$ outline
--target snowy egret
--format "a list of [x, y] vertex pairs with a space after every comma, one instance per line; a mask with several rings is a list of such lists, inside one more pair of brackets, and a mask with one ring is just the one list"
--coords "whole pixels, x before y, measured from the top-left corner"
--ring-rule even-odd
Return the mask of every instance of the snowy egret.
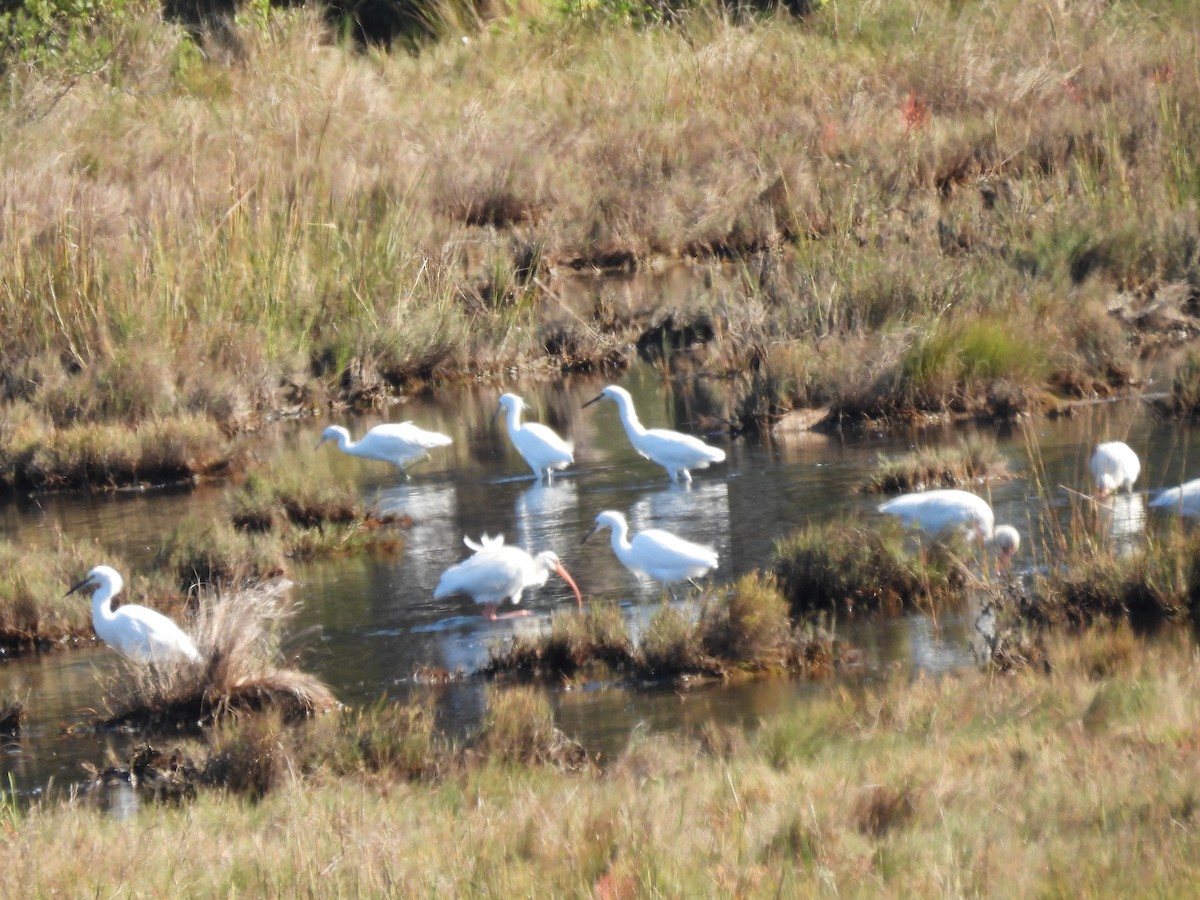
[[100, 639], [126, 657], [136, 662], [148, 663], [201, 662], [201, 657], [193, 641], [170, 619], [158, 612], [140, 605], [124, 604], [114, 612], [112, 608], [112, 600], [123, 588], [123, 578], [114, 568], [100, 564], [88, 572], [87, 576], [68, 591], [65, 597], [87, 587], [97, 588], [92, 597], [94, 630]]
[[694, 436], [667, 429], [647, 429], [639, 422], [630, 393], [620, 386], [609, 385], [596, 397], [584, 404], [584, 408], [603, 399], [610, 399], [617, 403], [620, 418], [631, 444], [639, 454], [663, 467], [674, 481], [692, 482], [689, 470], [707, 468], [711, 463], [725, 461], [726, 455], [724, 451], [708, 444]]
[[1184, 483], [1176, 487], [1162, 490], [1150, 501], [1149, 506], [1155, 508], [1163, 508], [1175, 510], [1179, 516], [1195, 518], [1200, 516], [1200, 477]]
[[966, 491], [951, 489], [943, 489], [904, 494], [878, 506], [878, 512], [898, 517], [906, 525], [936, 536], [943, 536], [957, 529], [963, 529], [979, 538], [981, 542], [988, 543], [1000, 554], [1002, 566], [1006, 565], [1019, 548], [1020, 536], [1016, 529], [1009, 525], [994, 526], [994, 514], [989, 504], [982, 498]]
[[[572, 589], [576, 596], [578, 606], [582, 607], [582, 596], [575, 582], [554, 552], [546, 551], [533, 555], [518, 547], [504, 545], [504, 538], [484, 535], [479, 543], [464, 537], [464, 544], [476, 551], [474, 555], [446, 570], [441, 577], [433, 595], [436, 600], [457, 593], [465, 593], [484, 608], [483, 617], [490, 620], [497, 619], [496, 608], [505, 599], [510, 597], [514, 604], [519, 604], [524, 589], [543, 586], [551, 572], [558, 574]], [[528, 611], [522, 610], [507, 615], [526, 615]]]
[[645, 529], [629, 540], [626, 518], [618, 511], [606, 510], [597, 515], [593, 529], [584, 539], [585, 541], [602, 528], [610, 527], [612, 549], [620, 562], [635, 575], [648, 577], [668, 585], [673, 582], [702, 577], [718, 566], [718, 556], [713, 548], [688, 541], [662, 529]]
[[373, 427], [357, 442], [352, 441], [348, 429], [333, 424], [325, 429], [317, 446], [334, 438], [340, 451], [351, 455], [388, 462], [403, 470], [411, 463], [426, 456], [429, 450], [451, 444], [453, 439], [444, 434], [419, 428], [410, 421], [395, 424], [383, 424]]
[[1125, 489], [1131, 490], [1140, 473], [1140, 461], [1135, 451], [1124, 442], [1113, 441], [1097, 444], [1090, 462], [1090, 471], [1096, 483], [1099, 496], [1103, 499], [1111, 493]]
[[544, 473], [548, 482], [554, 470], [564, 468], [573, 462], [573, 447], [548, 427], [539, 423], [529, 422], [521, 424], [521, 412], [526, 406], [522, 398], [512, 393], [504, 393], [499, 399], [498, 413], [505, 411], [508, 434], [511, 442], [533, 471], [539, 481]]

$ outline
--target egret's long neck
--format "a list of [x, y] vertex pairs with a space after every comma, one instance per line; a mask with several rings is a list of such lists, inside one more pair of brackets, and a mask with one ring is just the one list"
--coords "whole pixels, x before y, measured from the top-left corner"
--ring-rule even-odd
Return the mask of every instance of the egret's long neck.
[[623, 560], [625, 556], [631, 549], [631, 543], [628, 538], [628, 526], [624, 518], [611, 523], [611, 535], [610, 537], [612, 549], [617, 556]]
[[111, 606], [113, 598], [120, 589], [121, 585], [104, 585], [95, 592], [92, 599], [94, 621], [108, 622], [115, 618]]
[[520, 408], [515, 405], [506, 407], [506, 417], [507, 427], [510, 433], [521, 430], [521, 421]]
[[353, 455], [358, 455], [358, 442], [352, 440], [348, 432], [344, 429], [340, 429], [337, 433], [337, 443], [338, 447], [342, 452]]
[[621, 421], [627, 433], [631, 438], [645, 434], [646, 430], [639, 420], [632, 402], [629, 398], [619, 394], [616, 398]]

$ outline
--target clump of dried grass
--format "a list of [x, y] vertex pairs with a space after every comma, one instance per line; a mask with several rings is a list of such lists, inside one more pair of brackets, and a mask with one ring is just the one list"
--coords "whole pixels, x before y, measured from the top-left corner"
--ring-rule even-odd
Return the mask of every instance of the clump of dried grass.
[[127, 666], [107, 684], [109, 716], [103, 721], [105, 726], [121, 725], [140, 728], [195, 727], [240, 714], [276, 710], [285, 722], [338, 706], [332, 691], [317, 678], [282, 665], [279, 639], [290, 611], [282, 599], [287, 583], [275, 583], [202, 597], [190, 629], [203, 660], [199, 663], [168, 666]]

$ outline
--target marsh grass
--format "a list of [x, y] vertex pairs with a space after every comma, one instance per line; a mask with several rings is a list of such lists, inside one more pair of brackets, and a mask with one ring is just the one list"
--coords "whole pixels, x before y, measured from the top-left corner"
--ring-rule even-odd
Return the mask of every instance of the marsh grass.
[[936, 447], [920, 449], [901, 456], [879, 456], [875, 470], [860, 489], [867, 493], [904, 493], [929, 489], [957, 487], [1013, 478], [1006, 460], [997, 447], [994, 439], [977, 436], [973, 436], [952, 447]]
[[[556, 300], [570, 271], [651, 271], [663, 261], [732, 259], [743, 273], [731, 286], [709, 273], [677, 305], [676, 323], [710, 317], [714, 339], [688, 347], [689, 365], [715, 374], [746, 373], [745, 356], [762, 352], [770, 372], [746, 394], [744, 423], [767, 423], [789, 404], [828, 405], [847, 418], [951, 414], [1005, 416], [1042, 407], [1045, 392], [1127, 391], [1145, 372], [1140, 355], [1180, 340], [1198, 265], [1194, 146], [1200, 137], [1195, 11], [1183, 4], [1131, 3], [1106, 16], [1083, 4], [1045, 9], [1011, 0], [982, 9], [855, 1], [803, 5], [807, 16], [742, 17], [717, 3], [516, 5], [479, 12], [445, 3], [430, 12], [437, 36], [414, 53], [353, 52], [311, 8], [260, 6], [196, 32], [178, 28], [151, 3], [120, 4], [121, 15], [90, 15], [69, 51], [4, 63], [0, 138], [0, 421], [19, 416], [43, 436], [0, 437], [2, 489], [186, 480], [226, 456], [214, 435], [249, 427], [271, 412], [367, 401], [452, 377], [619, 366], [626, 346], [661, 323], [655, 307], [573, 319]], [[199, 417], [179, 458], [161, 459], [98, 428], [138, 429], [180, 417]], [[1135, 315], [1108, 312], [1132, 296]], [[630, 28], [650, 8], [658, 25]]]
[[291, 561], [319, 556], [399, 552], [404, 546], [403, 530], [411, 523], [406, 516], [379, 515], [364, 506], [350, 488], [336, 483], [325, 468], [303, 467], [282, 472], [249, 473], [230, 494], [228, 521], [203, 522], [184, 521], [165, 537], [157, 555], [159, 565], [173, 574], [181, 590], [244, 586], [288, 574]]
[[893, 522], [862, 523], [851, 519], [805, 526], [776, 541], [772, 570], [781, 591], [788, 600], [793, 617], [799, 618], [816, 611], [859, 612], [902, 609], [922, 604], [939, 604], [962, 597], [967, 575], [956, 555], [942, 544], [931, 541], [920, 553], [914, 553], [904, 531]]
[[244, 713], [274, 711], [286, 722], [338, 707], [330, 690], [317, 678], [282, 665], [279, 642], [288, 610], [281, 598], [284, 585], [274, 584], [221, 593], [201, 598], [188, 629], [202, 657], [201, 663], [169, 666], [126, 665], [107, 685], [108, 714], [102, 725], [147, 729], [193, 728]]
[[1145, 628], [1159, 625], [1166, 621], [1193, 616], [1200, 605], [1200, 572], [1197, 568], [1200, 538], [1174, 531], [1147, 535], [1143, 545], [1135, 552], [1120, 555], [1090, 542], [1079, 543], [1060, 565], [1038, 580], [1032, 596], [1025, 604], [1024, 617], [1039, 624], [1063, 624], [1076, 627], [1098, 622], [1127, 621], [1137, 627]]
[[581, 614], [565, 612], [553, 616], [549, 633], [521, 636], [490, 648], [489, 660], [480, 672], [490, 678], [504, 677], [531, 680], [621, 680], [644, 683], [701, 677], [726, 679], [754, 673], [786, 672], [811, 677], [827, 674], [838, 667], [844, 649], [829, 630], [813, 624], [795, 625], [789, 617], [788, 606], [771, 576], [749, 573], [724, 590], [703, 596], [695, 609], [665, 604], [654, 612], [637, 642], [632, 641], [619, 607], [594, 605]]
[[[409, 764], [369, 766], [357, 755], [364, 729], [384, 743], [406, 728], [406, 711], [389, 721], [380, 709], [322, 717], [293, 728], [260, 718], [161, 753], [163, 768], [187, 762], [202, 773], [211, 754], [240, 740], [251, 777], [201, 784], [185, 811], [146, 808], [122, 821], [92, 804], [46, 801], [4, 813], [3, 829], [12, 853], [9, 873], [32, 893], [100, 887], [101, 891], [223, 893], [250, 890], [282, 893], [365, 892], [536, 893], [638, 896], [651, 894], [769, 896], [871, 890], [890, 895], [936, 895], [952, 884], [978, 894], [1021, 893], [1167, 894], [1196, 879], [1198, 796], [1186, 774], [1200, 768], [1200, 670], [1191, 636], [1178, 628], [1147, 641], [1123, 627], [1048, 637], [1053, 672], [1018, 670], [1003, 678], [973, 669], [934, 678], [884, 677], [809, 693], [733, 738], [640, 730], [605, 765], [566, 770], [519, 750], [543, 725], [516, 727], [491, 759], [471, 734], [454, 743], [431, 738], [445, 762], [414, 778]], [[417, 758], [427, 753], [423, 713], [416, 713]], [[173, 859], [171, 866], [130, 866], [138, 855]], [[545, 722], [524, 700], [513, 703], [522, 720]]]

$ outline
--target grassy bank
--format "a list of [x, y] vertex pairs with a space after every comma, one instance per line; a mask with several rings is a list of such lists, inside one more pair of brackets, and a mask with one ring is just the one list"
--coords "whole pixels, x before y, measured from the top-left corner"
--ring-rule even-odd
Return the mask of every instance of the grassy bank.
[[[331, 401], [368, 403], [433, 379], [622, 365], [643, 345], [704, 372], [741, 378], [743, 426], [796, 405], [829, 406], [844, 417], [1016, 413], [1075, 397], [1125, 392], [1142, 378], [1142, 361], [1190, 338], [1198, 289], [1200, 101], [1196, 9], [1164, 0], [1043, 6], [1003, 0], [979, 7], [835, 0], [798, 19], [784, 14], [733, 24], [714, 6], [696, 5], [666, 24], [631, 19], [609, 3], [570, 12], [536, 4], [413, 53], [363, 53], [338, 45], [311, 9], [248, 14], [200, 42], [140, 1], [103, 15], [62, 52], [6, 58], [0, 116], [0, 408], [0, 443], [0, 489], [178, 479], [219, 467], [230, 451], [223, 439], [270, 411], [316, 409]], [[631, 307], [621, 286], [573, 284], [573, 271], [653, 271], [680, 259], [723, 263], [677, 296]], [[156, 460], [142, 434], [176, 421], [198, 422], [180, 454]], [[111, 427], [122, 429], [125, 456], [111, 463], [87, 447], [112, 445]]]
[[[44, 802], [28, 813], [5, 807], [2, 828], [14, 882], [34, 893], [256, 893], [553, 894], [569, 896], [864, 894], [1171, 894], [1198, 877], [1195, 780], [1200, 763], [1194, 736], [1200, 728], [1200, 667], [1187, 639], [1144, 643], [1120, 630], [1051, 646], [1054, 674], [969, 672], [937, 680], [896, 679], [821, 692], [748, 733], [711, 728], [698, 735], [637, 736], [618, 757], [584, 769], [522, 755], [521, 747], [541, 746], [548, 734], [532, 726], [478, 740], [467, 768], [425, 766], [420, 714], [402, 727], [395, 715], [372, 714], [388, 733], [413, 739], [373, 745], [370, 725], [342, 723], [344, 754], [312, 754], [270, 728], [238, 738], [243, 746], [269, 747], [270, 775], [258, 789], [200, 789], [199, 798], [176, 809], [151, 805], [120, 821], [85, 803]], [[232, 734], [212, 749], [234, 759]], [[523, 722], [544, 722], [524, 701]]]

